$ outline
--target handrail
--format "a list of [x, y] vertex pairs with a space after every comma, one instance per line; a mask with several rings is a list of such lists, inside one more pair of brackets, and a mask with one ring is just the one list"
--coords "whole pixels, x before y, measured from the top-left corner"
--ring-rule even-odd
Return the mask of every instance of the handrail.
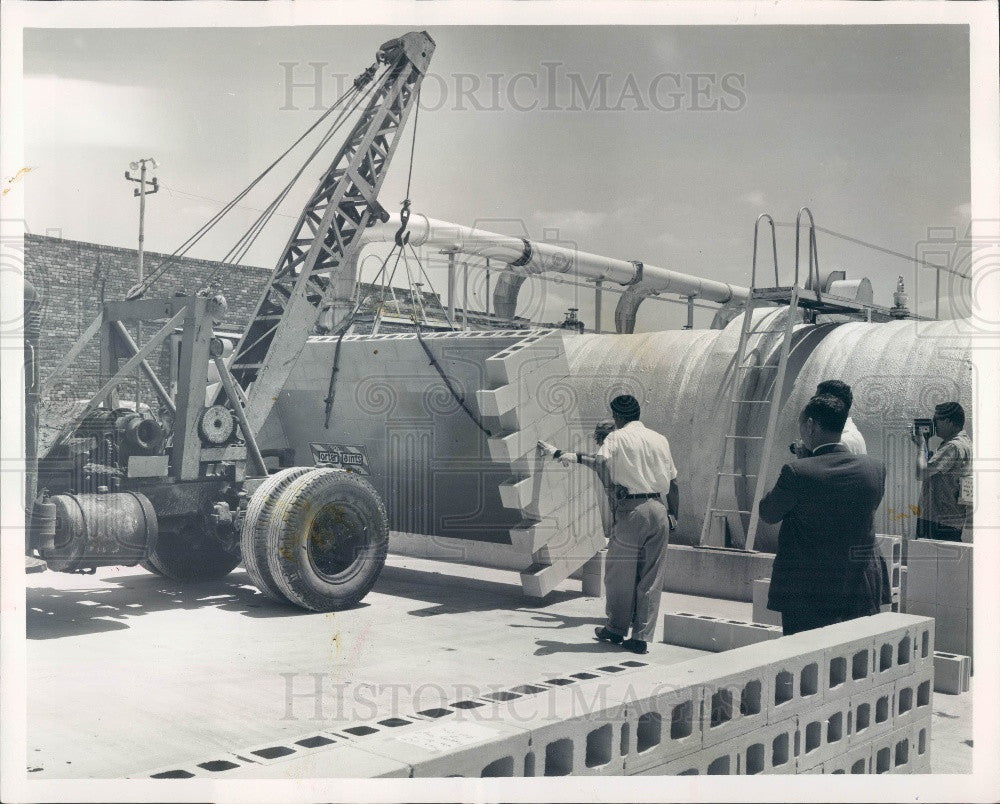
[[770, 223], [772, 234], [772, 248], [775, 277], [775, 287], [780, 286], [776, 240], [775, 224], [772, 217], [767, 213], [760, 213], [755, 222], [754, 231], [751, 284], [751, 288], [756, 288], [756, 271], [758, 247], [758, 241], [759, 225], [764, 218]]
[[[810, 210], [805, 206], [799, 209], [796, 219], [795, 254], [795, 266], [794, 285], [799, 286], [800, 234], [801, 220], [804, 212], [809, 216], [809, 273], [806, 286], [818, 292], [820, 291], [819, 282], [818, 254], [816, 244], [816, 228], [813, 216]], [[812, 282], [815, 274], [815, 284]]]

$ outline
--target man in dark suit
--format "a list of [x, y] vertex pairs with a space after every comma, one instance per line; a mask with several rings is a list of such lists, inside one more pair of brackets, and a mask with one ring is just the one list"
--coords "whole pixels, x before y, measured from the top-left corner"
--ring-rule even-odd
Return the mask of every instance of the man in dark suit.
[[830, 395], [814, 396], [800, 414], [800, 435], [805, 448], [797, 459], [783, 466], [775, 487], [760, 501], [760, 519], [772, 524], [781, 522], [767, 608], [782, 613], [783, 633], [787, 635], [879, 612], [883, 594], [883, 576], [875, 540], [873, 516], [883, 497], [886, 471], [882, 462], [864, 455], [853, 455], [839, 442], [848, 412], [842, 400]]

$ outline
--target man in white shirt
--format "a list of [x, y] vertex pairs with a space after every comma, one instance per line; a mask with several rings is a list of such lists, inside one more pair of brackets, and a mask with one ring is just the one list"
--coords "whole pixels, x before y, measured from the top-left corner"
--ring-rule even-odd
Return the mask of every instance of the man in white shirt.
[[[647, 644], [653, 637], [664, 582], [668, 534], [675, 526], [679, 501], [675, 467], [667, 438], [645, 427], [639, 422], [640, 405], [632, 395], [620, 395], [610, 402], [616, 429], [609, 434], [596, 454], [565, 453], [541, 441], [538, 448], [568, 465], [574, 462], [592, 467], [609, 489], [613, 483], [621, 487], [605, 563], [605, 584], [607, 624], [596, 629], [596, 637], [641, 654], [648, 652]], [[631, 629], [631, 638], [625, 639]]]

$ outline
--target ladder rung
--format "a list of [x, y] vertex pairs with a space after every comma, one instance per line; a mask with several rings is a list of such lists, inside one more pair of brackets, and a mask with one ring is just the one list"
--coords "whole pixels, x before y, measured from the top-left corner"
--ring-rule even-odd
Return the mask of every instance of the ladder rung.
[[755, 474], [737, 473], [721, 472], [716, 474], [720, 477], [722, 476], [739, 477], [755, 478], [759, 475]]
[[713, 509], [712, 512], [713, 515], [728, 513], [750, 514], [752, 512], [748, 510], [736, 509]]
[[762, 436], [749, 436], [731, 435], [727, 435], [726, 438], [729, 439], [752, 440], [762, 440], [765, 438]]
[[765, 404], [770, 405], [773, 401], [769, 399], [762, 400], [742, 399], [734, 399], [733, 402], [744, 404]]

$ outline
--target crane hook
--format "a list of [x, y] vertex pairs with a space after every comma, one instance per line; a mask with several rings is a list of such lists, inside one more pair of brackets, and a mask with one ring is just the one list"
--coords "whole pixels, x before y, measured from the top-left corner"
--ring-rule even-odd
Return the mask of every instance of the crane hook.
[[406, 231], [410, 214], [410, 199], [406, 198], [402, 203], [400, 215], [401, 225], [395, 235], [395, 242], [397, 246], [401, 248], [409, 242], [410, 233]]

